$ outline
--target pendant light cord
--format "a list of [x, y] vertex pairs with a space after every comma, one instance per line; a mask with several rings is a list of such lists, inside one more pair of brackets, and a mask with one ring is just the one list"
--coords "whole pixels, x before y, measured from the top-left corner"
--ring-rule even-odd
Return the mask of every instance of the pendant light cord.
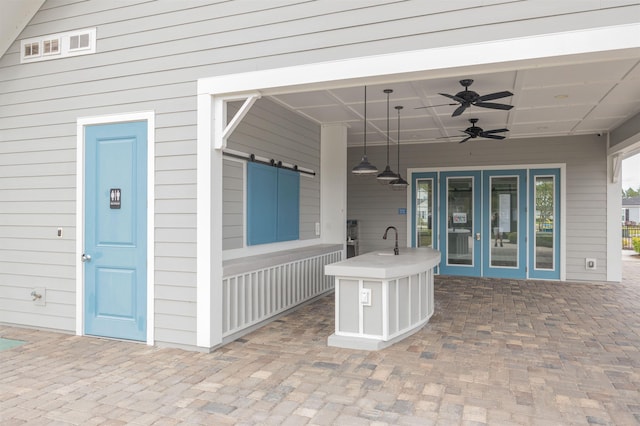
[[364, 156], [368, 155], [367, 154], [367, 87], [365, 84], [364, 89]]
[[384, 91], [387, 93], [387, 165], [389, 165], [389, 147], [390, 143], [389, 130], [389, 98], [391, 91], [392, 90], [388, 89]]
[[397, 128], [398, 126], [397, 141], [397, 153], [398, 161], [397, 159], [398, 165], [398, 176], [400, 179], [400, 110], [404, 107], [400, 106], [396, 106], [397, 111], [398, 115], [398, 121]]

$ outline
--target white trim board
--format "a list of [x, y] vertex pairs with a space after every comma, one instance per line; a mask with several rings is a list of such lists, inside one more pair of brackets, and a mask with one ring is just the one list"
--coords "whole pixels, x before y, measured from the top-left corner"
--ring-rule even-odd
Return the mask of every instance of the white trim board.
[[155, 251], [155, 197], [155, 111], [142, 111], [121, 114], [87, 117], [81, 117], [77, 119], [76, 174], [76, 308], [76, 335], [84, 335], [84, 284], [83, 263], [79, 261], [84, 249], [84, 210], [85, 206], [84, 193], [84, 160], [85, 148], [84, 128], [89, 125], [139, 121], [147, 121], [147, 331], [146, 342], [149, 346], [155, 343], [155, 283], [154, 279]]
[[640, 47], [640, 23], [632, 24], [554, 33], [534, 36], [355, 58], [204, 78], [198, 80], [197, 89], [197, 168], [197, 343], [199, 347], [210, 348], [222, 342], [218, 322], [212, 323], [214, 312], [219, 312], [217, 292], [222, 275], [222, 208], [220, 203], [215, 204], [211, 201], [222, 197], [221, 169], [222, 165], [221, 149], [225, 149], [226, 101], [245, 99], [258, 92], [261, 96], [358, 85], [453, 76], [472, 73], [482, 73], [564, 63], [576, 63], [599, 59], [637, 57], [637, 51]]

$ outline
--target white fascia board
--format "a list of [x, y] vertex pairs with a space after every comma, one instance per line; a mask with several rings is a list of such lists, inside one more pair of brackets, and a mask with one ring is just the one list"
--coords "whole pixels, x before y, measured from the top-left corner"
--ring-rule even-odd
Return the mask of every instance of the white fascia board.
[[[412, 51], [334, 61], [220, 76], [200, 79], [198, 85], [198, 94], [239, 94], [243, 92], [259, 90], [262, 94], [281, 93], [285, 90], [298, 91], [317, 89], [333, 83], [335, 87], [362, 83], [359, 79], [371, 79], [369, 83], [411, 78], [411, 74], [431, 72], [431, 77], [450, 74], [452, 69], [494, 64], [497, 69], [513, 67], [513, 62], [534, 61], [538, 64], [541, 59], [583, 54], [605, 53], [640, 48], [640, 23], [550, 34]], [[628, 52], [632, 56], [638, 52]]]

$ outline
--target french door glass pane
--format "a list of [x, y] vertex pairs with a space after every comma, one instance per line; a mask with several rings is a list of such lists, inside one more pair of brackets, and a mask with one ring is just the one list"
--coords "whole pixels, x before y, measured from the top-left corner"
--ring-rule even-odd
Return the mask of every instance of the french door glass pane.
[[429, 179], [417, 180], [416, 203], [416, 217], [417, 247], [433, 247], [433, 180]]
[[490, 210], [491, 214], [490, 227], [492, 241], [490, 255], [490, 265], [500, 267], [518, 267], [518, 238], [520, 238], [517, 232], [518, 228], [519, 213], [518, 198], [518, 176], [507, 176], [503, 177], [490, 177]]
[[536, 206], [535, 215], [535, 269], [554, 269], [554, 223], [553, 213], [555, 209], [555, 184], [553, 176], [535, 176], [535, 202]]
[[448, 217], [447, 254], [447, 263], [458, 265], [473, 265], [473, 244], [472, 240], [473, 230], [473, 177], [447, 178], [447, 213]]

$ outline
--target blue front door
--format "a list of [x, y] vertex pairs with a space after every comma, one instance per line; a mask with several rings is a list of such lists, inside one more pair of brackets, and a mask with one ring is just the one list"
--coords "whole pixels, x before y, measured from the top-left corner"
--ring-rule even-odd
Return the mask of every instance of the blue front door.
[[85, 334], [142, 341], [146, 341], [147, 295], [147, 246], [147, 125], [146, 121], [85, 126], [85, 181], [84, 278]]

